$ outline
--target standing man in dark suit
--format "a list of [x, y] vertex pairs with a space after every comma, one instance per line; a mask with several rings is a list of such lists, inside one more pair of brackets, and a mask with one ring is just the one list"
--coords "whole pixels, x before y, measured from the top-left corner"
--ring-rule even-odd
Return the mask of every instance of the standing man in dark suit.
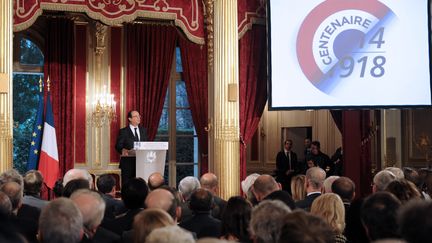
[[284, 149], [277, 154], [276, 161], [276, 170], [277, 180], [282, 186], [283, 190], [290, 192], [290, 183], [292, 177], [300, 172], [299, 164], [297, 158], [297, 154], [292, 151], [293, 142], [290, 138], [284, 142]]
[[133, 110], [128, 112], [129, 125], [121, 129], [117, 138], [116, 145], [116, 150], [121, 154], [120, 165], [122, 180], [122, 184], [126, 183], [130, 179], [135, 177], [136, 164], [135, 157], [128, 157], [126, 156], [134, 155], [132, 151], [134, 147], [134, 142], [143, 141], [147, 141], [146, 129], [140, 125], [140, 115], [137, 111]]

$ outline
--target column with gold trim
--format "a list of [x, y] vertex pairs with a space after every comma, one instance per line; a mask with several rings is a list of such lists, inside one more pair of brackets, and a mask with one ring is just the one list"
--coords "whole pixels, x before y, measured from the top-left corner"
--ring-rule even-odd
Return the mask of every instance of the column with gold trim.
[[239, 127], [238, 74], [238, 41], [237, 18], [237, 0], [214, 0], [214, 55], [213, 84], [209, 86], [212, 99], [210, 111], [210, 117], [213, 124], [213, 130], [210, 137], [213, 148], [209, 151], [213, 151], [211, 167], [219, 178], [220, 197], [227, 198], [235, 195], [239, 195], [240, 180], [239, 135]]
[[13, 0], [2, 0], [0, 3], [0, 173], [11, 168], [13, 163], [12, 150], [12, 120], [13, 122], [12, 109], [13, 104], [12, 101], [12, 48], [13, 36], [12, 32], [13, 24], [12, 20], [13, 6]]

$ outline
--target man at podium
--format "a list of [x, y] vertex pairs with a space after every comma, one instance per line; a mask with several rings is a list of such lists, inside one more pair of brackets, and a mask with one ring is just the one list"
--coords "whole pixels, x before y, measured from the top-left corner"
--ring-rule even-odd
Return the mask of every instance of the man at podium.
[[137, 111], [129, 111], [127, 116], [129, 121], [129, 125], [121, 129], [117, 138], [116, 144], [116, 148], [117, 152], [121, 154], [120, 163], [119, 167], [121, 170], [122, 184], [123, 184], [130, 179], [135, 177], [136, 170], [135, 159], [135, 154], [133, 150], [134, 146], [134, 142], [143, 141], [147, 141], [146, 129], [140, 125], [140, 115]]

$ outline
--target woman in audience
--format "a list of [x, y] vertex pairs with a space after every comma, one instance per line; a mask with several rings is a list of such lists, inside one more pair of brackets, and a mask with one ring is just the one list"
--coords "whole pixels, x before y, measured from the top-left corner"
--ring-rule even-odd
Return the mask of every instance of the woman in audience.
[[163, 227], [173, 225], [175, 224], [171, 216], [166, 212], [161, 209], [152, 208], [150, 209], [146, 209], [142, 211], [135, 216], [133, 224], [134, 240], [135, 243], [141, 243], [145, 242], [147, 237], [154, 229]]
[[298, 176], [294, 176], [291, 181], [291, 187], [292, 197], [294, 201], [298, 201], [302, 200], [306, 197], [305, 184], [305, 180], [306, 176], [304, 175], [296, 175]]
[[324, 219], [329, 225], [332, 229], [335, 239], [336, 243], [346, 243], [346, 238], [343, 233], [345, 226], [345, 211], [343, 203], [341, 199], [337, 194], [331, 193], [327, 193], [318, 197], [312, 204], [311, 209], [311, 213], [320, 217]]
[[407, 180], [403, 179], [399, 180], [392, 181], [387, 187], [386, 190], [396, 196], [400, 201], [403, 204], [413, 199], [421, 199], [421, 195], [416, 186], [411, 182]]
[[252, 208], [250, 203], [245, 199], [239, 196], [231, 197], [228, 201], [225, 209], [222, 215], [222, 225], [221, 238], [231, 241], [244, 242], [251, 242], [248, 230], [248, 228], [251, 216], [251, 212]]

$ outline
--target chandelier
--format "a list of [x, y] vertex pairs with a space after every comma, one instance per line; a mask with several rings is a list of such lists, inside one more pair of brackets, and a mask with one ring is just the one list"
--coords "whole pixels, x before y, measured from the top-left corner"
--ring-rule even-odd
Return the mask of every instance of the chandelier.
[[102, 93], [96, 94], [92, 102], [92, 107], [91, 122], [94, 127], [101, 127], [109, 124], [116, 121], [117, 116], [116, 115], [116, 103], [114, 99], [114, 95], [107, 92], [107, 87], [104, 85]]

